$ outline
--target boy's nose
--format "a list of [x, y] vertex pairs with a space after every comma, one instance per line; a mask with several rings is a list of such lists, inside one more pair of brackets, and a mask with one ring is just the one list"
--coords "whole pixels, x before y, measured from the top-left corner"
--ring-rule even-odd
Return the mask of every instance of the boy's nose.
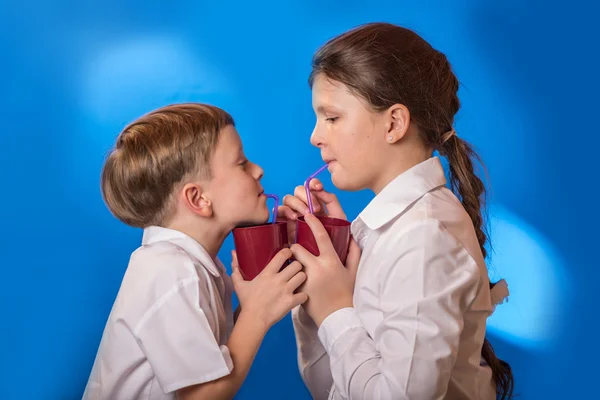
[[254, 176], [257, 181], [259, 181], [263, 178], [264, 174], [264, 172], [263, 168], [256, 164], [255, 165], [255, 169]]

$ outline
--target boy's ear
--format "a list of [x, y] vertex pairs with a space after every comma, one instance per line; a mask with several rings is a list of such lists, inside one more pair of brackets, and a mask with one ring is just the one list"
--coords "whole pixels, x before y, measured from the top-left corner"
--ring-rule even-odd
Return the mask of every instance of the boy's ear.
[[181, 192], [183, 202], [187, 206], [189, 210], [198, 215], [204, 217], [211, 217], [213, 213], [211, 201], [206, 196], [201, 187], [196, 183], [187, 183], [183, 188]]

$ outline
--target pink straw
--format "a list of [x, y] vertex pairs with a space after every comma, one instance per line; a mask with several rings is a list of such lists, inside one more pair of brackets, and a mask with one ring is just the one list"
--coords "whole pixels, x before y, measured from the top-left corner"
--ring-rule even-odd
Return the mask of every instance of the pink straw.
[[279, 198], [277, 195], [273, 194], [266, 194], [265, 196], [268, 198], [274, 199], [274, 207], [272, 211], [272, 219], [271, 223], [275, 223], [277, 218], [277, 214], [279, 203]]
[[328, 167], [328, 164], [325, 164], [325, 165], [318, 169], [318, 170], [308, 177], [304, 184], [306, 193], [309, 210], [311, 214], [314, 214], [314, 212], [311, 193], [310, 190], [310, 183], [313, 178], [314, 180], [314, 178]]

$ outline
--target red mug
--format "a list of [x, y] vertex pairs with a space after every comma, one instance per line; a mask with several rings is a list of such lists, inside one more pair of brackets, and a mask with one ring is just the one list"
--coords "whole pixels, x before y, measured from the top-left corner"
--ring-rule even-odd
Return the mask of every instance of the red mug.
[[233, 231], [234, 244], [241, 273], [245, 280], [252, 280], [262, 271], [278, 252], [288, 246], [287, 226], [286, 222], [277, 222], [254, 226], [235, 228]]
[[[331, 240], [335, 250], [343, 264], [345, 264], [348, 252], [351, 234], [351, 222], [341, 219], [324, 216], [317, 216], [325, 228]], [[297, 221], [296, 230], [296, 243], [301, 245], [314, 255], [316, 256], [320, 255], [315, 238], [308, 224], [305, 222], [304, 217], [300, 217]]]

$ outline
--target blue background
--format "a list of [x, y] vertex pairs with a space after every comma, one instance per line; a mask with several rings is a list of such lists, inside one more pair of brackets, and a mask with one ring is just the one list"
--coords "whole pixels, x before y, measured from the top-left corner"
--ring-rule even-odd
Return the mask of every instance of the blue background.
[[[99, 176], [104, 157], [122, 127], [137, 116], [168, 103], [188, 101], [211, 102], [233, 113], [250, 158], [265, 167], [264, 187], [282, 197], [320, 165], [319, 153], [308, 144], [314, 121], [307, 79], [312, 53], [329, 38], [363, 22], [387, 21], [411, 27], [448, 55], [460, 80], [463, 106], [457, 119], [457, 131], [476, 146], [486, 163], [491, 184], [490, 205], [494, 250], [489, 266], [493, 277], [507, 277], [513, 296], [489, 320], [489, 335], [499, 355], [513, 365], [520, 399], [591, 398], [596, 384], [598, 349], [596, 344], [598, 260], [597, 163], [595, 152], [600, 143], [598, 127], [598, 7], [575, 0], [567, 3], [532, 1], [372, 1], [368, 6], [358, 1], [236, 2], [179, 1], [173, 4], [137, 1], [2, 3], [0, 7], [0, 158], [2, 235], [0, 257], [0, 399], [77, 399], [83, 393], [105, 323], [132, 250], [140, 243], [141, 231], [122, 225], [109, 214], [100, 197]], [[291, 320], [287, 317], [270, 332], [237, 399], [309, 399], [298, 373]], [[354, 217], [370, 199], [369, 193], [339, 193], [349, 217]], [[220, 255], [228, 266], [232, 241], [228, 240]]]

